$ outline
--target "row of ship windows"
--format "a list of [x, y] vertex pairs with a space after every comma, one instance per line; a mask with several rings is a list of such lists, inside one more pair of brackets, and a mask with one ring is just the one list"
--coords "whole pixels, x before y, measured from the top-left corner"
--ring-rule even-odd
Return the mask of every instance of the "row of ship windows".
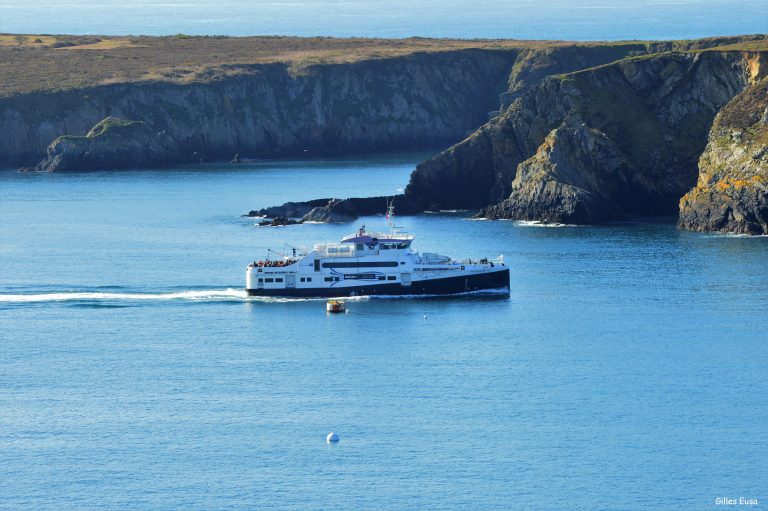
[[[378, 276], [379, 281], [389, 280], [393, 281], [396, 280], [396, 276]], [[325, 282], [338, 282], [340, 279], [340, 277], [325, 277]], [[375, 278], [373, 276], [369, 277], [365, 276], [358, 276], [354, 277], [352, 276], [348, 276], [352, 281], [356, 278], [360, 279], [361, 278], [365, 278], [365, 280], [371, 279]]]
[[[278, 283], [283, 282], [283, 278], [259, 278], [258, 281], [260, 283], [265, 283], [263, 282], [270, 283], [276, 282]], [[311, 282], [313, 278], [309, 277], [301, 277], [300, 280], [302, 282]]]
[[283, 282], [283, 278], [259, 278], [258, 281], [260, 283], [264, 283], [264, 282], [268, 283], [277, 282]]
[[[409, 244], [408, 242], [403, 242], [401, 243], [379, 243], [377, 247], [383, 250], [394, 249], [401, 249], [408, 248]], [[357, 251], [363, 251], [366, 245], [359, 243], [355, 245]], [[374, 248], [375, 244], [371, 244], [371, 248]], [[339, 251], [342, 252], [341, 248]], [[343, 249], [344, 247], [340, 247]]]
[[[258, 278], [258, 283], [283, 283], [283, 278]], [[395, 281], [397, 276], [378, 276], [378, 281], [390, 280]], [[324, 280], [328, 282], [340, 281], [340, 277], [326, 277]], [[301, 277], [299, 282], [312, 282], [312, 277]]]

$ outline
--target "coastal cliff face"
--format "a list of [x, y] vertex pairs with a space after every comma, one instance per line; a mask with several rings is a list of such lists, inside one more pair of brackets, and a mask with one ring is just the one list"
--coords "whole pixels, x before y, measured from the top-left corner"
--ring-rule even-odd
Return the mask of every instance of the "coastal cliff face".
[[190, 83], [148, 82], [108, 85], [57, 93], [23, 95], [0, 99], [0, 165], [23, 165], [37, 162], [53, 140], [62, 135], [82, 135], [107, 116], [145, 123], [153, 131], [165, 131], [176, 142], [169, 155], [178, 155], [180, 162], [189, 161], [195, 152], [207, 159], [229, 159], [236, 153], [248, 157], [396, 149], [451, 144], [487, 120], [487, 112], [498, 107], [498, 95], [504, 91], [516, 51], [462, 50], [356, 62], [347, 64], [310, 66], [297, 76], [284, 64], [242, 66], [233, 74], [220, 79]]
[[599, 223], [623, 218], [629, 215], [675, 214], [680, 197], [693, 187], [697, 177], [697, 161], [703, 150], [714, 115], [740, 91], [766, 74], [766, 56], [763, 52], [701, 51], [626, 58], [611, 64], [564, 75], [550, 76], [518, 98], [505, 111], [468, 138], [429, 161], [419, 165], [405, 193], [425, 209], [485, 208], [480, 214], [487, 217], [569, 223]]
[[699, 176], [697, 185], [680, 200], [679, 228], [697, 231], [712, 231], [745, 234], [768, 234], [768, 77], [736, 96], [718, 115], [709, 134], [709, 141], [699, 161]]
[[230, 160], [236, 153], [247, 158], [445, 147], [462, 139], [548, 76], [604, 64], [626, 57], [679, 48], [708, 47], [744, 38], [719, 38], [690, 41], [629, 43], [589, 43], [407, 39], [403, 40], [264, 38], [110, 38], [44, 37], [58, 40], [52, 47], [0, 47], [0, 54], [9, 78], [0, 84], [0, 165], [34, 165], [44, 156], [47, 146], [61, 136], [84, 136], [94, 125], [109, 116], [145, 123], [152, 131], [167, 133], [175, 145], [169, 148], [168, 161]]

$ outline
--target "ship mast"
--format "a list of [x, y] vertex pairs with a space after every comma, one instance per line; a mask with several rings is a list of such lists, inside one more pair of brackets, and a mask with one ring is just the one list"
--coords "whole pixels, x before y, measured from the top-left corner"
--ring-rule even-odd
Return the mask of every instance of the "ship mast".
[[397, 229], [394, 224], [394, 197], [393, 196], [391, 200], [387, 197], [387, 204], [386, 217], [388, 222], [389, 230], [390, 234], [395, 234]]

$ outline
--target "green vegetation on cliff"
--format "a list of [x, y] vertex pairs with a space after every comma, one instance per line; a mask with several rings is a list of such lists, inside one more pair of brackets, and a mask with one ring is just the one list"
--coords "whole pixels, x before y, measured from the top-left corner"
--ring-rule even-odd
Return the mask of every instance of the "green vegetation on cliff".
[[709, 142], [699, 162], [699, 177], [696, 186], [680, 200], [679, 227], [691, 230], [754, 234], [768, 234], [768, 76], [756, 84], [747, 88], [722, 109], [715, 120], [709, 136]]

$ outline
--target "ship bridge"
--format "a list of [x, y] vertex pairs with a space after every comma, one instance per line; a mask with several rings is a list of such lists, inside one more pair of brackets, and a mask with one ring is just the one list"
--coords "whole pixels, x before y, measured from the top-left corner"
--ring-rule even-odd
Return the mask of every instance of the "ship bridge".
[[341, 243], [354, 244], [359, 251], [365, 247], [383, 249], [404, 249], [409, 248], [415, 237], [406, 233], [393, 231], [388, 233], [369, 232], [365, 230], [365, 226], [362, 226], [357, 233], [346, 236], [342, 238]]

